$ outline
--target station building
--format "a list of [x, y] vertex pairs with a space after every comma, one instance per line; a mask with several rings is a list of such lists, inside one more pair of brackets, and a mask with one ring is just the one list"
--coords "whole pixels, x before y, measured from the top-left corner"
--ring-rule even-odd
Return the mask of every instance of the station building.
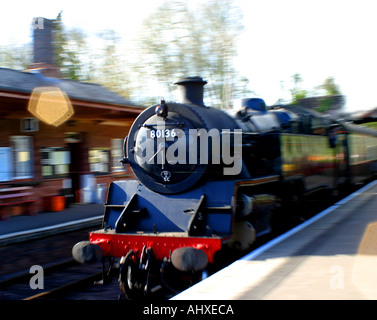
[[[34, 200], [32, 212], [55, 209], [46, 207], [53, 199], [60, 200], [64, 195], [65, 205], [72, 201], [77, 203], [103, 201], [110, 181], [132, 177], [132, 172], [118, 161], [123, 158], [123, 142], [133, 121], [144, 108], [134, 104], [115, 93], [98, 84], [82, 82], [59, 78], [59, 70], [52, 64], [52, 53], [50, 21], [46, 19], [43, 29], [34, 29], [34, 62], [27, 71], [0, 68], [0, 204], [10, 198], [21, 190], [28, 190], [27, 195]], [[57, 88], [68, 97], [73, 113], [67, 120], [57, 126], [45, 123], [29, 111], [30, 98], [36, 88]]]

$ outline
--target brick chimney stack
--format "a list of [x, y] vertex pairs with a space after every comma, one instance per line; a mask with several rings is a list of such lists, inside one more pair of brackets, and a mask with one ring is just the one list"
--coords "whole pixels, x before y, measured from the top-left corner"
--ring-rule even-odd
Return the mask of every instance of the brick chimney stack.
[[53, 55], [52, 34], [53, 24], [52, 20], [44, 18], [35, 18], [33, 26], [33, 33], [34, 37], [33, 50], [34, 57], [33, 62], [36, 63], [42, 63], [53, 64]]
[[33, 62], [26, 71], [30, 72], [37, 71], [45, 76], [49, 77], [60, 78], [61, 76], [58, 68], [54, 64], [53, 34], [53, 21], [42, 17], [33, 19]]

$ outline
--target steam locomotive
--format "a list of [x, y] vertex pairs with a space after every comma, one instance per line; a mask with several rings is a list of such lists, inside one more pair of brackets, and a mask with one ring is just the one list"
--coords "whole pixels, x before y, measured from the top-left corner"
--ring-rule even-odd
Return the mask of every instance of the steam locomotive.
[[205, 106], [203, 100], [203, 87], [207, 83], [197, 76], [177, 80], [181, 101], [177, 103], [164, 101], [143, 111], [134, 122], [124, 142], [124, 158], [121, 162], [129, 164], [136, 176], [136, 180], [117, 181], [110, 184], [104, 212], [103, 228], [90, 233], [89, 240], [76, 244], [72, 250], [74, 258], [81, 263], [99, 261], [104, 262], [104, 272], [108, 271], [105, 261], [111, 266], [115, 258], [119, 264], [119, 282], [122, 293], [129, 298], [146, 295], [162, 289], [177, 290], [198, 280], [206, 269], [216, 263], [217, 256], [223, 252], [242, 251], [249, 249], [258, 237], [271, 232], [271, 217], [278, 207], [298, 203], [314, 192], [323, 190], [334, 193], [352, 184], [360, 183], [374, 176], [377, 169], [377, 131], [347, 123], [332, 120], [308, 109], [293, 106], [268, 110], [263, 100], [258, 98], [243, 99], [240, 110], [231, 113]]

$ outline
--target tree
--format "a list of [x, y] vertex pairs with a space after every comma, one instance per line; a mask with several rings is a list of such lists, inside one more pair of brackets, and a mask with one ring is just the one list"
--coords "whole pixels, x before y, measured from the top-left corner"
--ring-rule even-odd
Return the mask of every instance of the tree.
[[102, 59], [97, 59], [99, 66], [97, 76], [94, 77], [95, 81], [103, 85], [126, 98], [129, 98], [131, 93], [130, 86], [131, 82], [128, 75], [130, 73], [126, 71], [124, 56], [120, 52], [118, 45], [120, 38], [118, 34], [112, 30], [107, 30], [100, 33], [99, 35], [103, 41], [104, 46], [102, 49]]
[[344, 97], [341, 93], [340, 90], [333, 77], [330, 77], [324, 80], [322, 84], [309, 91], [302, 89], [302, 84], [303, 80], [300, 74], [298, 72], [292, 76], [293, 87], [294, 88], [290, 89], [291, 95], [291, 104], [296, 105], [300, 105], [317, 111], [318, 112], [326, 112], [331, 109], [335, 110], [343, 107], [345, 101]]
[[19, 70], [23, 70], [27, 69], [28, 65], [30, 65], [32, 58], [32, 49], [31, 44], [16, 45], [11, 43], [5, 46], [0, 46], [0, 66], [3, 67]]
[[308, 93], [303, 89], [302, 88], [302, 82], [303, 80], [300, 74], [298, 73], [297, 73], [292, 76], [293, 86], [294, 87], [290, 90], [291, 94], [292, 104], [298, 104], [300, 99], [307, 97]]
[[136, 67], [139, 73], [143, 74], [148, 78], [152, 75], [158, 82], [163, 84], [169, 93], [172, 89], [171, 84], [173, 76], [177, 77], [185, 75], [188, 71], [188, 64], [185, 63], [189, 54], [189, 48], [186, 56], [183, 52], [182, 47], [189, 43], [187, 24], [191, 15], [186, 5], [179, 2], [165, 1], [152, 15], [143, 21], [143, 24], [137, 45], [140, 53], [142, 63]]
[[335, 82], [335, 80], [333, 77], [329, 77], [324, 80], [323, 84], [317, 87], [318, 88], [322, 91], [322, 96], [319, 100], [319, 105], [317, 109], [317, 111], [321, 112], [325, 112], [333, 108], [339, 109], [343, 107], [344, 103], [344, 98], [341, 94], [339, 87]]
[[53, 37], [54, 59], [54, 64], [59, 68], [63, 78], [66, 78], [76, 80], [87, 80], [89, 76], [85, 71], [86, 70], [85, 65], [84, 58], [87, 54], [88, 48], [87, 50], [86, 35], [79, 29], [66, 30], [62, 20], [62, 10], [53, 21]]
[[240, 15], [234, 6], [231, 0], [213, 0], [195, 8], [188, 6], [184, 1], [166, 1], [147, 19], [143, 23], [142, 31], [139, 37], [138, 47], [143, 65], [138, 66], [139, 72], [156, 79], [159, 83], [163, 83], [169, 94], [173, 88], [171, 84], [175, 79], [184, 76], [200, 76], [207, 80], [206, 91], [212, 105], [219, 107], [228, 107], [231, 99], [239, 92], [245, 93], [247, 82], [238, 74], [233, 65], [232, 60], [236, 53], [236, 39], [242, 28], [240, 21]]
[[[53, 34], [54, 64], [59, 68], [63, 78], [100, 83], [127, 98], [135, 99], [140, 103], [156, 103], [160, 97], [171, 98], [176, 86], [172, 86], [173, 81], [184, 76], [200, 76], [207, 80], [205, 99], [206, 104], [217, 107], [229, 107], [231, 100], [249, 93], [247, 86], [249, 81], [234, 68], [233, 59], [236, 54], [236, 42], [242, 27], [239, 11], [234, 5], [232, 0], [213, 0], [194, 6], [186, 0], [166, 0], [143, 24], [134, 50], [120, 50], [121, 38], [110, 29], [98, 35], [102, 41], [102, 48], [94, 47], [87, 39], [87, 35], [79, 29], [67, 29], [64, 25], [61, 11], [53, 21]], [[31, 61], [31, 51], [28, 59], [20, 57], [16, 59], [10, 50], [5, 51], [0, 49], [0, 64], [13, 68], [16, 62]], [[150, 93], [148, 83], [159, 88], [157, 93]], [[161, 86], [166, 90], [160, 90]]]
[[66, 56], [65, 54], [66, 48], [65, 48], [67, 41], [62, 20], [62, 10], [58, 15], [53, 21], [53, 43], [54, 57], [53, 61], [54, 63], [60, 70], [63, 74], [64, 61], [66, 60]]
[[323, 91], [323, 94], [321, 95], [340, 95], [341, 93], [339, 87], [335, 82], [335, 80], [333, 77], [329, 77], [324, 80], [323, 84], [317, 87], [318, 89]]

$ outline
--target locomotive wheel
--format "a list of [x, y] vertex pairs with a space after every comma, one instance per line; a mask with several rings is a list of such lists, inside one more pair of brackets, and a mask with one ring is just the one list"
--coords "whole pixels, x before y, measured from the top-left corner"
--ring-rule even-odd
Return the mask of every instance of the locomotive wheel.
[[127, 254], [124, 259], [122, 258], [120, 266], [119, 275], [119, 283], [120, 289], [122, 293], [126, 299], [131, 299], [135, 298], [134, 295], [133, 285], [131, 277], [132, 277], [132, 270], [135, 269], [136, 264], [132, 261], [133, 258], [135, 254], [134, 254], [133, 250], [130, 250]]
[[[135, 299], [140, 298], [149, 294], [150, 292], [150, 274], [151, 266], [153, 262], [153, 253], [151, 248], [146, 249], [145, 245], [141, 254], [140, 259], [135, 261], [135, 254], [133, 250], [129, 251], [126, 256], [121, 259], [119, 275], [119, 283], [122, 294], [124, 295], [126, 299]], [[154, 287], [153, 290], [157, 290]]]

